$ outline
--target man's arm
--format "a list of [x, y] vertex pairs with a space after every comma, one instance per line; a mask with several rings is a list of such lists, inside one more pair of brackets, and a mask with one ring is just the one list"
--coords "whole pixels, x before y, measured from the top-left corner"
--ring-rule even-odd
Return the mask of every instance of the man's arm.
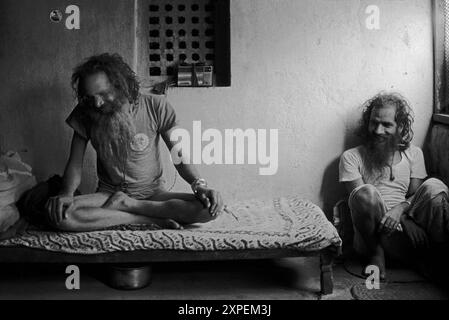
[[407, 195], [407, 201], [412, 202], [413, 198], [414, 198], [415, 194], [419, 187], [423, 184], [424, 180], [425, 179], [411, 178]]
[[427, 176], [427, 172], [425, 166], [424, 156], [422, 150], [417, 147], [411, 146], [409, 151], [411, 161], [410, 162], [411, 167], [410, 168], [410, 181], [409, 186], [406, 197], [406, 202], [408, 205], [404, 212], [408, 212], [411, 202], [412, 204], [415, 194], [418, 189], [423, 183]]
[[[211, 215], [215, 215], [223, 209], [223, 202], [220, 193], [217, 191], [209, 188], [206, 186], [200, 185], [194, 188], [195, 194], [199, 199], [206, 207], [210, 208]], [[198, 170], [195, 165], [191, 164], [189, 160], [187, 164], [185, 161], [181, 161], [179, 164], [175, 164], [175, 166], [180, 175], [187, 183], [191, 185], [195, 182], [198, 181], [201, 177]], [[175, 147], [176, 143], [170, 139], [173, 132], [178, 127], [174, 127], [161, 134], [170, 152]], [[179, 150], [181, 159], [183, 158], [182, 151], [183, 150]]]
[[412, 178], [411, 177], [408, 192], [406, 196], [406, 200], [402, 202], [390, 210], [394, 209], [398, 211], [399, 218], [404, 214], [410, 209], [411, 203], [413, 201], [415, 194], [417, 190], [422, 184], [424, 181], [424, 179]]
[[406, 200], [400, 203], [394, 207], [389, 210], [381, 221], [380, 230], [390, 233], [397, 229], [402, 230], [400, 223], [403, 222], [403, 218], [410, 208], [414, 197], [417, 190], [425, 180], [411, 177], [408, 191]]
[[339, 163], [339, 181], [343, 184], [349, 195], [353, 192], [352, 191], [365, 183], [361, 174], [360, 169], [363, 163], [361, 159], [361, 156], [355, 149], [351, 149], [346, 151], [341, 155]]
[[80, 184], [84, 157], [88, 141], [75, 132], [74, 133], [71, 145], [71, 149], [69, 159], [66, 165], [63, 177], [63, 183], [62, 188], [58, 196], [53, 197], [48, 200], [46, 206], [50, 219], [54, 224], [58, 224], [62, 220], [66, 218], [65, 214], [67, 210], [73, 203], [73, 195]]
[[[190, 165], [190, 161], [185, 161], [188, 159], [183, 158], [182, 151], [180, 149], [180, 158], [182, 159], [179, 164], [177, 163], [174, 164], [178, 172], [183, 179], [190, 185], [197, 179], [201, 178], [198, 170], [195, 165], [191, 164]], [[175, 146], [176, 142], [171, 140], [170, 138], [174, 130], [175, 130], [179, 127], [173, 127], [173, 128], [161, 134], [161, 135], [169, 150], [171, 152]]]
[[75, 132], [74, 133], [71, 145], [71, 149], [69, 159], [66, 165], [63, 178], [63, 186], [60, 194], [73, 196], [74, 193], [79, 186], [81, 182], [81, 177], [83, 165], [83, 161], [88, 141]]
[[429, 243], [427, 235], [425, 231], [420, 227], [406, 214], [409, 210], [415, 196], [417, 189], [421, 186], [425, 179], [411, 178], [406, 203], [406, 207], [403, 213], [400, 218], [400, 221], [403, 226], [405, 233], [409, 238], [415, 248], [422, 247], [428, 247]]

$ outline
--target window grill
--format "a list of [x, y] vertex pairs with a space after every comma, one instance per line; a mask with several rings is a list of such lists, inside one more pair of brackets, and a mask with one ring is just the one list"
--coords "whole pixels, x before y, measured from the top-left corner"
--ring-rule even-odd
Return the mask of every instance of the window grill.
[[215, 65], [216, 32], [215, 29], [215, 2], [211, 0], [152, 0], [149, 9], [149, 22], [150, 26], [149, 39], [149, 44], [150, 52], [149, 56], [150, 64], [150, 77], [157, 76], [175, 76], [179, 65], [184, 63], [193, 64]]

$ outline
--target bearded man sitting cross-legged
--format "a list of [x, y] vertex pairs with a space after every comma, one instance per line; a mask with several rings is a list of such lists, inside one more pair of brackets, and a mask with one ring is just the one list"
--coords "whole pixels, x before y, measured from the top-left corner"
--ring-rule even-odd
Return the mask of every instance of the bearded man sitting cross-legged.
[[[184, 224], [201, 223], [213, 220], [222, 209], [223, 205], [220, 193], [208, 187], [194, 166], [183, 162], [175, 167], [184, 180], [190, 184], [194, 194], [172, 193], [165, 190], [159, 146], [160, 137], [171, 151], [176, 142], [170, 140], [171, 133], [177, 128], [177, 119], [173, 108], [162, 96], [139, 94], [139, 84], [134, 73], [119, 55], [106, 53], [92, 57], [74, 69], [72, 77], [72, 85], [77, 96], [78, 104], [65, 122], [74, 130], [69, 159], [64, 173], [62, 190], [58, 196], [50, 198], [46, 205], [48, 214], [46, 218], [47, 222], [58, 229], [70, 231], [88, 231], [129, 224], [156, 224], [165, 228], [180, 228]], [[86, 148], [89, 140], [97, 153], [98, 188], [96, 193], [74, 197], [74, 193], [80, 184], [83, 160]]]
[[362, 145], [344, 152], [340, 159], [339, 172], [339, 180], [345, 185], [349, 195], [349, 204], [355, 231], [354, 244], [356, 251], [368, 257], [368, 265], [375, 265], [379, 267], [381, 279], [386, 279], [385, 256], [409, 262], [418, 257], [429, 248], [447, 244], [449, 238], [448, 189], [444, 183], [434, 178], [428, 179], [423, 156], [421, 149], [411, 144], [413, 133], [412, 129], [413, 119], [410, 107], [406, 100], [398, 94], [381, 93], [365, 103], [359, 134], [363, 139]]

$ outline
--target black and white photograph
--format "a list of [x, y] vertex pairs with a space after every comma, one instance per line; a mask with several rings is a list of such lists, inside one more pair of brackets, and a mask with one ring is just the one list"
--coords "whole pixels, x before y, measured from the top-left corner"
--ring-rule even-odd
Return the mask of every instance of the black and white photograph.
[[323, 300], [449, 300], [449, 0], [0, 0], [0, 231], [0, 300], [111, 300], [170, 301], [163, 313], [181, 319], [230, 318], [275, 318], [299, 301], [317, 301], [316, 309]]

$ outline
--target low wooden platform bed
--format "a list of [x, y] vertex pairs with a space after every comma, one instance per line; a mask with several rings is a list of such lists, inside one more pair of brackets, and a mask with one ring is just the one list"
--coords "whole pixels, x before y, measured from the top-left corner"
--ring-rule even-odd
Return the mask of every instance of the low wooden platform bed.
[[19, 236], [0, 242], [0, 263], [26, 263], [109, 264], [196, 261], [262, 259], [274, 259], [288, 257], [320, 256], [321, 294], [331, 294], [333, 289], [332, 267], [333, 259], [341, 250], [341, 240], [336, 230], [318, 206], [297, 197], [284, 197], [275, 199], [242, 201], [227, 206], [227, 210], [214, 221], [201, 225], [193, 225], [181, 230], [161, 230], [140, 226], [124, 226], [116, 229], [82, 233], [53, 232], [28, 229]]

